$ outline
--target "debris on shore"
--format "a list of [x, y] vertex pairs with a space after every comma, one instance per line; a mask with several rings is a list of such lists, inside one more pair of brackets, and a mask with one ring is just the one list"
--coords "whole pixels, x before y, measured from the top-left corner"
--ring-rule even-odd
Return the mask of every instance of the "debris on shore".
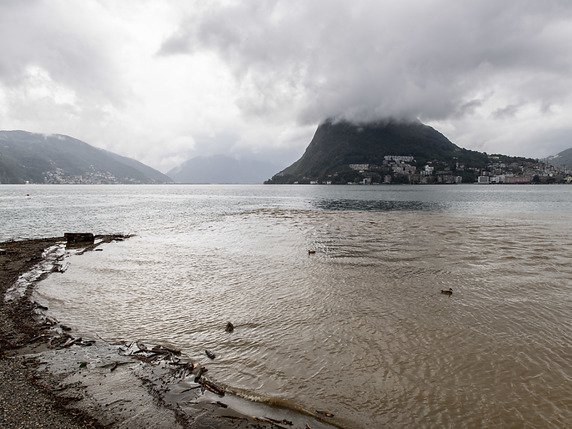
[[94, 233], [64, 233], [64, 237], [66, 240], [67, 245], [80, 245], [93, 244], [95, 239]]
[[[96, 340], [74, 333], [73, 329], [49, 315], [47, 306], [31, 300], [34, 284], [54, 271], [54, 266], [62, 263], [69, 254], [82, 254], [104, 243], [124, 240], [126, 235], [95, 236], [91, 244], [89, 237], [83, 246], [68, 247], [62, 237], [1, 244], [6, 254], [0, 254], [0, 293], [5, 296], [0, 301], [0, 380], [11, 375], [4, 371], [16, 362], [26, 368], [27, 391], [17, 389], [9, 393], [14, 397], [28, 398], [29, 390], [37, 391], [38, 398], [46, 398], [47, 392], [52, 403], [29, 408], [24, 417], [19, 414], [7, 423], [9, 427], [21, 425], [28, 427], [154, 427], [174, 428], [185, 427], [274, 428], [283, 425], [321, 429], [333, 427], [318, 417], [251, 403], [205, 375], [209, 369], [185, 356], [177, 348], [162, 344], [149, 344], [142, 341], [111, 343], [100, 338]], [[75, 419], [77, 426], [66, 424], [69, 414]], [[225, 332], [234, 332], [234, 325], [228, 321]], [[216, 354], [206, 349], [207, 358], [214, 359]], [[11, 299], [6, 298], [8, 290], [12, 290]], [[213, 399], [225, 397], [224, 403]], [[248, 414], [241, 412], [241, 403]], [[257, 417], [252, 416], [252, 410], [256, 410]], [[5, 422], [0, 418], [0, 427]]]

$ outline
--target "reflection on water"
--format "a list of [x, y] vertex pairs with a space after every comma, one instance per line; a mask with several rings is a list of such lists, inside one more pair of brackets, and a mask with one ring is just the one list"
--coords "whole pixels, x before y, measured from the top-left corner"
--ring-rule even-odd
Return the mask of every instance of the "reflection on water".
[[316, 208], [329, 211], [336, 210], [369, 211], [430, 211], [443, 210], [447, 208], [447, 204], [443, 202], [427, 201], [403, 201], [381, 200], [368, 200], [328, 199], [321, 199], [314, 202]]
[[[218, 359], [206, 362], [212, 375], [242, 396], [275, 404], [333, 411], [340, 425], [359, 428], [437, 426], [565, 427], [572, 408], [572, 332], [570, 324], [572, 281], [572, 222], [565, 210], [532, 211], [525, 200], [515, 205], [529, 209], [521, 214], [486, 208], [474, 212], [474, 199], [465, 211], [459, 211], [459, 200], [447, 202], [442, 194], [423, 202], [415, 195], [410, 202], [380, 198], [325, 198], [321, 196], [276, 202], [265, 198], [216, 214], [222, 197], [213, 198], [211, 214], [206, 208], [187, 222], [173, 222], [177, 217], [169, 207], [139, 237], [104, 247], [104, 251], [71, 258], [66, 274], [54, 274], [40, 285], [38, 298], [47, 300], [56, 317], [80, 331], [112, 338], [144, 339], [175, 344], [197, 360], [207, 361], [203, 349], [213, 349]], [[236, 330], [231, 334], [225, 332], [226, 321], [232, 321]], [[439, 292], [453, 287], [451, 298]], [[177, 210], [185, 208], [173, 198]]]

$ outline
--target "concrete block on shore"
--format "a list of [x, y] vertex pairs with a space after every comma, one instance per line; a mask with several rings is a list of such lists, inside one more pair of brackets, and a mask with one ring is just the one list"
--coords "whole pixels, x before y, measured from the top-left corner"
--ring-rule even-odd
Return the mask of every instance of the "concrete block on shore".
[[64, 236], [66, 238], [67, 244], [93, 244], [94, 242], [94, 234], [90, 233], [65, 233]]

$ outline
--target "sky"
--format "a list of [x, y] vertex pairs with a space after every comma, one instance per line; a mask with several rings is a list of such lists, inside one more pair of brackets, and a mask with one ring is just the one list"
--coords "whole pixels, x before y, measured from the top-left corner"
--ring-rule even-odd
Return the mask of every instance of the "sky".
[[0, 0], [0, 129], [66, 134], [102, 148], [137, 159], [164, 172], [195, 156], [221, 154], [265, 160], [283, 168], [301, 156], [320, 122], [331, 117], [359, 122], [387, 118], [420, 120], [436, 128], [459, 146], [480, 151], [541, 158], [572, 146], [572, 0], [261, 0], [257, 1], [195, 0]]

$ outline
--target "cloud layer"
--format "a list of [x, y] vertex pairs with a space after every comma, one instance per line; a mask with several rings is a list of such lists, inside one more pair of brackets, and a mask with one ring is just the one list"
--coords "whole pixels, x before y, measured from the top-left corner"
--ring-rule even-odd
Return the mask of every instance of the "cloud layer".
[[426, 120], [443, 119], [461, 112], [466, 103], [488, 96], [501, 98], [498, 87], [510, 95], [523, 92], [523, 102], [547, 106], [567, 100], [572, 76], [572, 4], [568, 1], [493, 1], [463, 2], [448, 0], [398, 2], [325, 0], [311, 1], [274, 0], [266, 2], [242, 2], [210, 8], [186, 21], [162, 46], [163, 54], [215, 50], [226, 61], [245, 88], [241, 101], [243, 109], [256, 115], [286, 109], [294, 101], [301, 120], [314, 123], [330, 115], [341, 115], [358, 120], [387, 115], [422, 117]]
[[215, 153], [253, 154], [290, 163], [306, 146], [317, 123], [332, 115], [362, 122], [383, 117], [418, 118], [435, 126], [458, 144], [473, 149], [541, 157], [571, 146], [572, 78], [572, 3], [566, 0], [518, 0], [465, 2], [450, 0], [387, 1], [297, 0], [180, 2], [144, 1], [107, 1], [35, 0], [27, 2], [3, 1], [0, 7], [0, 127], [68, 133], [96, 145], [138, 158], [164, 170], [192, 155]]

